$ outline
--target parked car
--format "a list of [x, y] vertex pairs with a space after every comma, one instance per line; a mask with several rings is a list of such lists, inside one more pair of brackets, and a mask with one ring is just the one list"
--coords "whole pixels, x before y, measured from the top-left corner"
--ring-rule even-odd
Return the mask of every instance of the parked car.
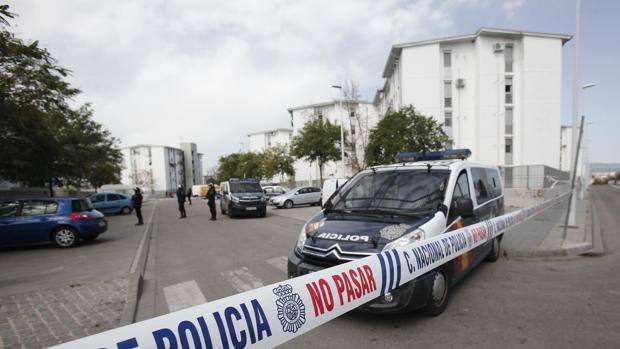
[[123, 194], [114, 193], [108, 192], [102, 192], [98, 193], [92, 194], [89, 198], [94, 208], [103, 213], [115, 213], [130, 214], [133, 210], [130, 196]]
[[266, 196], [270, 198], [284, 194], [290, 190], [290, 189], [280, 186], [262, 186], [263, 190]]
[[257, 180], [248, 178], [244, 179], [232, 178], [228, 181], [220, 182], [222, 192], [222, 196], [220, 202], [220, 207], [222, 214], [227, 214], [232, 218], [237, 215], [257, 215], [260, 217], [266, 217], [266, 206], [267, 198]]
[[270, 200], [270, 204], [278, 208], [292, 208], [293, 206], [300, 205], [308, 204], [312, 206], [320, 205], [321, 195], [321, 189], [317, 187], [298, 187], [282, 195], [274, 197]]
[[[433, 237], [462, 226], [476, 223], [504, 214], [503, 184], [497, 167], [464, 161], [471, 153], [468, 149], [421, 153], [408, 153], [397, 157], [402, 163], [374, 167], [359, 172], [325, 202], [324, 209], [311, 218], [301, 229], [297, 243], [289, 255], [287, 268], [289, 278], [295, 277], [392, 249], [396, 247]], [[496, 261], [500, 255], [501, 236], [499, 236], [366, 304], [358, 309], [373, 312], [403, 312], [418, 309], [429, 315], [438, 315], [446, 309], [453, 286], [482, 261]]]
[[[110, 193], [114, 193], [126, 195], [130, 197], [134, 194], [134, 190], [136, 186], [127, 185], [119, 184], [107, 184], [100, 187], [100, 192]], [[145, 188], [141, 188], [141, 192], [143, 197], [143, 203], [147, 202], [149, 198], [148, 192], [150, 191]]]
[[0, 244], [5, 245], [51, 242], [60, 247], [66, 248], [75, 246], [81, 240], [93, 240], [106, 231], [108, 226], [103, 214], [94, 209], [90, 201], [85, 198], [43, 198], [39, 199], [24, 199], [0, 201]]
[[323, 184], [323, 187], [321, 193], [321, 207], [323, 207], [323, 203], [327, 201], [337, 190], [345, 184], [348, 179], [346, 178], [334, 178], [332, 179], [326, 179]]

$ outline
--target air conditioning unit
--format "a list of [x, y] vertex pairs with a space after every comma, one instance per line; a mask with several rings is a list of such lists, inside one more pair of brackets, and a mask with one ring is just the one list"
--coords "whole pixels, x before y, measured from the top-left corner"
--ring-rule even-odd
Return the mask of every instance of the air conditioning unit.
[[465, 79], [463, 78], [460, 78], [456, 79], [456, 86], [457, 88], [461, 88], [465, 87]]
[[493, 46], [494, 52], [502, 52], [504, 49], [504, 44], [502, 43], [495, 43]]

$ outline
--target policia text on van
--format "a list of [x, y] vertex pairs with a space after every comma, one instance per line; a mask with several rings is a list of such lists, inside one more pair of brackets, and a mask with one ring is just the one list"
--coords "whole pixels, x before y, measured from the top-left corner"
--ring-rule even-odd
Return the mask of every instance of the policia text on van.
[[[502, 183], [497, 167], [471, 163], [464, 160], [472, 153], [467, 149], [421, 153], [403, 153], [396, 156], [402, 163], [374, 167], [360, 172], [337, 190], [325, 204], [324, 210], [316, 214], [304, 225], [288, 261], [288, 276], [294, 277], [387, 250], [493, 217], [504, 213]], [[430, 315], [438, 315], [446, 308], [452, 286], [483, 260], [496, 261], [499, 257], [501, 236], [420, 277], [363, 306], [362, 310], [379, 312], [398, 312], [419, 309]]]

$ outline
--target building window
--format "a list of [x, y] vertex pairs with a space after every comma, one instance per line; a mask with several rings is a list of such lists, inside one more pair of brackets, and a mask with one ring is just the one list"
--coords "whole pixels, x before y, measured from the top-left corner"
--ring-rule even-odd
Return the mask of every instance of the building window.
[[513, 71], [513, 45], [511, 44], [506, 44], [505, 47], [505, 72], [508, 73], [512, 73]]
[[449, 77], [451, 76], [451, 52], [447, 50], [445, 51], [443, 51], [443, 62], [444, 76]]
[[505, 113], [505, 134], [508, 135], [512, 135], [513, 133], [513, 109], [511, 108], [506, 108]]
[[451, 140], [450, 140], [446, 142], [445, 147], [448, 150], [453, 148], [453, 146], [454, 142]]
[[356, 129], [354, 124], [351, 124], [351, 135], [355, 135], [356, 133]]
[[444, 126], [447, 127], [452, 127], [452, 112], [450, 111], [446, 111], [444, 115]]
[[452, 87], [451, 81], [444, 81], [444, 107], [447, 108], [451, 108], [452, 106], [452, 90], [451, 85]]
[[513, 102], [513, 81], [512, 77], [506, 77], [505, 82], [505, 103], [508, 104], [512, 104]]
[[350, 113], [350, 117], [355, 117], [355, 111], [351, 111]]
[[513, 142], [512, 138], [507, 137], [506, 139], [505, 137], [505, 165], [512, 165], [513, 163]]

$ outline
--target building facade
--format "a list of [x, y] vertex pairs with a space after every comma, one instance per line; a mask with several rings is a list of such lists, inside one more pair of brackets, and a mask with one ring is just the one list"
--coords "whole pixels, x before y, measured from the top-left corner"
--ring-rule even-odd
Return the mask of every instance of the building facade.
[[[327, 118], [332, 124], [341, 125], [341, 120], [348, 140], [351, 146], [345, 146], [345, 151], [347, 155], [345, 159], [345, 168], [343, 173], [341, 161], [334, 161], [324, 164], [323, 173], [323, 178], [340, 178], [349, 177], [360, 169], [365, 168], [364, 157], [364, 149], [368, 141], [370, 131], [378, 122], [377, 108], [371, 102], [345, 100], [347, 101], [334, 101], [289, 108], [287, 109], [290, 115], [293, 129], [292, 136], [297, 136], [306, 123], [316, 118]], [[297, 185], [320, 185], [320, 175], [318, 163], [310, 163], [304, 160], [296, 160], [295, 165], [295, 178]]]
[[[187, 183], [201, 184], [204, 180], [202, 174], [202, 154], [195, 153], [196, 159], [194, 165], [198, 163], [199, 171], [194, 183], [188, 180], [194, 180], [196, 169], [192, 164], [187, 162], [186, 155], [182, 149], [172, 147], [155, 145], [137, 145], [120, 149], [123, 156], [123, 168], [121, 172], [121, 183], [127, 185], [138, 186], [149, 193], [156, 194], [164, 194], [175, 192], [180, 184], [187, 188]], [[192, 148], [195, 150], [195, 143]], [[189, 176], [186, 174], [190, 171]]]
[[395, 45], [391, 49], [383, 74], [385, 81], [383, 88], [377, 91], [373, 103], [381, 116], [389, 109], [397, 110], [406, 105], [412, 105], [421, 113], [432, 117], [442, 123], [452, 142], [447, 147], [468, 148], [472, 151], [472, 160], [504, 166], [541, 164], [560, 169], [560, 146], [562, 47], [572, 36], [565, 35], [483, 28], [474, 34]]
[[194, 185], [204, 184], [203, 168], [202, 161], [202, 154], [197, 152], [197, 147], [195, 143], [181, 143], [181, 149], [183, 153], [184, 157], [185, 177], [185, 187], [189, 188]]
[[279, 128], [277, 129], [264, 131], [252, 133], [248, 134], [249, 151], [258, 153], [275, 146], [289, 146], [292, 139], [293, 129]]

